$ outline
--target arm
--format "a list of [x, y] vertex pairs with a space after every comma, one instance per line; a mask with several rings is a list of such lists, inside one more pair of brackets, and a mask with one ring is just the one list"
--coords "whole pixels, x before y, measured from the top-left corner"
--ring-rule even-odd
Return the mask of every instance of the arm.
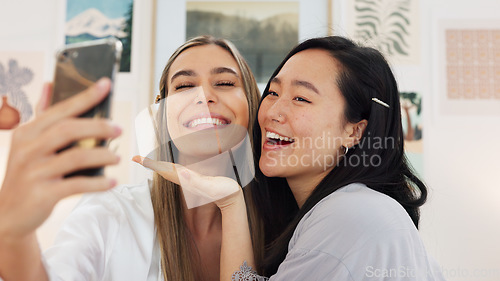
[[[12, 280], [35, 280], [48, 281], [48, 277], [42, 263], [41, 255], [35, 233], [20, 239], [2, 239], [0, 246], [0, 277], [4, 278], [5, 281]], [[26, 270], [28, 268], [31, 270]]]
[[[102, 100], [108, 94], [111, 82], [107, 79], [72, 98], [61, 102], [48, 109], [33, 121], [17, 128], [13, 133], [11, 147], [4, 181], [0, 190], [0, 277], [6, 281], [15, 280], [49, 280], [43, 265], [35, 231], [47, 218], [58, 201], [73, 194], [106, 190], [115, 185], [115, 181], [104, 177], [80, 177], [64, 178], [64, 174], [86, 168], [110, 165], [118, 163], [118, 157], [105, 148], [88, 149], [72, 148], [60, 153], [56, 152], [77, 140], [90, 137], [106, 139], [118, 136], [121, 131], [104, 120], [84, 120], [77, 117]], [[50, 90], [46, 86], [42, 100], [47, 101]]]
[[[221, 265], [220, 280], [231, 280], [232, 276], [238, 277], [238, 273], [242, 276], [252, 274], [251, 269], [245, 266], [255, 268], [254, 263], [253, 251], [247, 215], [245, 201], [241, 189], [230, 201], [219, 206], [222, 214], [222, 230]], [[246, 279], [234, 279], [237, 280], [248, 280]]]
[[[251, 239], [245, 202], [242, 189], [235, 180], [225, 177], [215, 177], [203, 176], [180, 165], [167, 162], [156, 161], [136, 155], [133, 160], [138, 163], [157, 172], [164, 178], [177, 184], [193, 193], [203, 197], [216, 204], [221, 211], [222, 217], [222, 237], [220, 270], [220, 280], [228, 281], [235, 277], [235, 280], [259, 280], [255, 272], [251, 271], [249, 267], [255, 268], [252, 244]], [[244, 276], [249, 277], [254, 279], [239, 279]]]

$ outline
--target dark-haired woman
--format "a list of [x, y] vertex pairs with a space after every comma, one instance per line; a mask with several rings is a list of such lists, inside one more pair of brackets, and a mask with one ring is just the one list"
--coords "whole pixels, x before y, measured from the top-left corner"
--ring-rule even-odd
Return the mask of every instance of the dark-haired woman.
[[308, 40], [293, 49], [271, 77], [261, 101], [255, 131], [255, 140], [261, 173], [258, 179], [261, 185], [256, 194], [269, 208], [268, 234], [271, 241], [264, 265], [266, 275], [275, 280], [443, 280], [435, 262], [428, 255], [418, 233], [419, 208], [426, 200], [427, 188], [412, 170], [404, 154], [404, 145], [398, 88], [390, 68], [383, 56], [376, 49], [359, 46], [344, 38], [335, 36]]
[[[258, 266], [270, 280], [444, 280], [436, 264], [427, 253], [418, 232], [419, 208], [426, 200], [427, 188], [415, 175], [405, 157], [398, 88], [391, 70], [383, 56], [376, 49], [359, 46], [344, 38], [334, 36], [307, 40], [290, 52], [272, 76], [262, 97], [254, 132], [255, 153], [259, 164], [257, 179], [260, 187], [253, 190], [256, 203], [266, 221], [266, 237], [269, 246], [264, 263]], [[263, 280], [267, 277], [258, 276], [252, 269], [256, 265], [252, 256], [242, 193], [233, 187], [233, 194], [216, 201], [222, 212], [223, 235], [221, 261], [221, 280]], [[182, 172], [180, 177], [193, 186], [201, 186], [210, 192], [231, 186], [230, 182], [219, 179], [207, 179], [190, 172]]]

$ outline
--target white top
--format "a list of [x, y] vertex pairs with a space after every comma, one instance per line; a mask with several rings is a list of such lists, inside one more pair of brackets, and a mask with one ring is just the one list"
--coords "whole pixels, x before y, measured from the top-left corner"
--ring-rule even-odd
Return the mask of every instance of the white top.
[[[428, 256], [418, 233], [406, 211], [394, 200], [361, 184], [352, 184], [342, 188], [323, 199], [304, 216], [298, 225], [290, 241], [286, 258], [270, 281], [287, 280], [329, 280], [370, 281], [379, 280], [440, 281], [444, 279], [434, 260]], [[56, 243], [44, 253], [45, 262], [51, 281], [136, 280], [156, 281], [161, 279], [158, 247], [155, 247], [154, 219], [149, 187], [145, 183], [140, 185], [120, 186], [106, 192], [85, 195], [63, 225], [56, 239]]]
[[320, 280], [367, 281], [384, 280], [427, 281], [445, 280], [432, 257], [428, 256], [418, 232], [409, 216], [402, 206], [392, 198], [369, 188], [362, 184], [351, 184], [336, 191], [323, 199], [306, 214], [299, 223], [290, 241], [287, 255], [284, 261], [279, 267], [277, 273], [268, 280], [273, 281], [306, 280], [311, 281]]
[[160, 261], [158, 248], [155, 244], [154, 218], [149, 186], [145, 183], [137, 185], [121, 186], [105, 192], [86, 194], [68, 217], [57, 235], [55, 244], [44, 253], [45, 264], [51, 281], [92, 281], [103, 280], [110, 281], [139, 280], [156, 281], [160, 279]]

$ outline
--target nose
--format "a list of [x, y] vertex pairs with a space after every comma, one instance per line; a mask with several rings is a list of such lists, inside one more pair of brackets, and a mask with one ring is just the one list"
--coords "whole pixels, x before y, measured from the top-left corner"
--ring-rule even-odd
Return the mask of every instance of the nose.
[[197, 104], [204, 104], [217, 103], [218, 101], [217, 95], [210, 89], [207, 87], [202, 87], [204, 86], [200, 87], [199, 88], [197, 94], [194, 100], [194, 103]]
[[271, 104], [270, 103], [268, 107], [261, 108], [261, 110], [265, 110], [265, 116], [269, 119], [274, 122], [280, 123], [284, 123], [286, 121], [287, 111], [287, 107], [284, 101], [280, 99], [278, 99]]

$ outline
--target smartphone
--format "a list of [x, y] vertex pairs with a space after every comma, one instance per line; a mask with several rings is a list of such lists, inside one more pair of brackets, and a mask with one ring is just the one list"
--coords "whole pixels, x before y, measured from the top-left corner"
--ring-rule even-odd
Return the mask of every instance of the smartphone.
[[[57, 103], [83, 91], [100, 79], [104, 77], [108, 77], [113, 81], [119, 68], [122, 50], [122, 43], [114, 37], [71, 44], [67, 45], [58, 51], [56, 55], [56, 63], [54, 75], [51, 104]], [[109, 118], [112, 94], [111, 88], [109, 95], [100, 103], [81, 116], [87, 118]], [[63, 149], [61, 151], [73, 146], [79, 146], [85, 148], [92, 148], [98, 146], [105, 146], [106, 140], [92, 138], [78, 141]], [[93, 169], [87, 169], [66, 175], [66, 177], [77, 175], [94, 176], [103, 174], [103, 168], [97, 168]]]

